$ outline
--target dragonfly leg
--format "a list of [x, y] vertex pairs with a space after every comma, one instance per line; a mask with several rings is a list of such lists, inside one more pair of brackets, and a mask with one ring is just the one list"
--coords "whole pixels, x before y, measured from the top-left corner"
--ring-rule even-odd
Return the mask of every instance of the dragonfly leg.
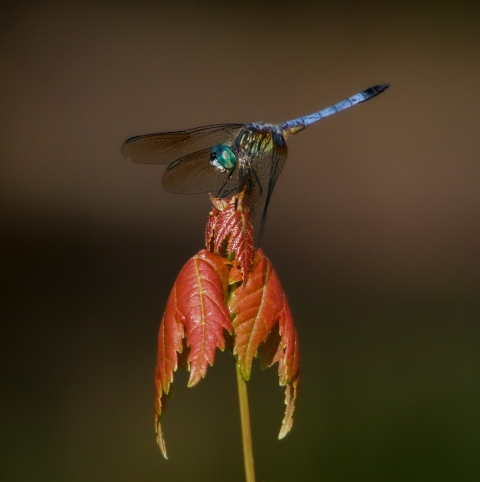
[[218, 191], [217, 196], [219, 198], [223, 198], [227, 196], [238, 189], [238, 186], [234, 186], [233, 188], [226, 190], [225, 191], [225, 186], [231, 181], [233, 174], [235, 170], [234, 166], [230, 171], [227, 178], [223, 184]]
[[[256, 185], [257, 183], [260, 192], [258, 197], [255, 201], [255, 205], [251, 208], [253, 212], [253, 210], [254, 206], [256, 205], [258, 201], [261, 197], [263, 193], [263, 188], [257, 173], [252, 167], [251, 172], [252, 172], [254, 177], [255, 177]], [[250, 188], [253, 192], [254, 187], [252, 182], [251, 176], [249, 180], [250, 182]]]

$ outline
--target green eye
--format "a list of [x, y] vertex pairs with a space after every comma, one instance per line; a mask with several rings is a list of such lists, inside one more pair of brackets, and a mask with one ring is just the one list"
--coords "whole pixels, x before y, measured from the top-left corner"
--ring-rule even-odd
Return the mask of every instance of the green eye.
[[237, 162], [236, 156], [227, 144], [217, 144], [212, 148], [210, 158], [210, 163], [214, 166], [222, 170], [230, 170], [234, 168]]

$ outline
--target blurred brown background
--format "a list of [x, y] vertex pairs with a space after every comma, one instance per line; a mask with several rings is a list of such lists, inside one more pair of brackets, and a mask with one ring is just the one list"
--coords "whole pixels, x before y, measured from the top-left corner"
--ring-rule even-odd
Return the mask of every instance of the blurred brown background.
[[254, 372], [249, 386], [258, 481], [480, 481], [480, 272], [479, 111], [480, 63], [479, 8], [467, 3], [363, 3], [173, 2], [122, 2], [15, 3], [2, 9], [0, 97], [0, 182], [3, 262], [2, 319], [1, 473], [3, 481], [243, 481], [243, 472], [234, 369], [232, 355], [220, 354], [206, 379], [193, 389], [186, 389], [186, 375], [178, 372], [175, 393], [163, 423], [171, 460], [164, 462], [155, 443], [153, 429], [153, 379], [158, 323], [175, 276], [186, 260], [202, 247], [204, 226], [209, 207], [207, 195], [179, 196], [161, 191], [162, 166], [134, 165], [121, 157], [120, 144], [133, 135], [226, 122], [282, 121], [319, 110], [377, 83], [391, 82], [391, 89], [377, 98], [319, 123], [289, 141], [289, 158], [272, 198], [263, 248], [274, 263], [287, 292], [300, 334], [302, 372], [300, 400], [292, 433], [280, 443], [276, 439], [283, 412], [283, 390], [277, 386], [276, 370]]

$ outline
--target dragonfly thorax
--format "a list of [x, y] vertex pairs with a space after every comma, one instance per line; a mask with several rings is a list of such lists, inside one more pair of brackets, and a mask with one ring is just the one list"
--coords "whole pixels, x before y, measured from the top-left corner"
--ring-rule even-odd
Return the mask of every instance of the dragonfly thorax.
[[227, 144], [217, 144], [212, 148], [210, 156], [210, 164], [218, 169], [222, 172], [233, 169], [237, 163], [237, 159], [235, 155], [231, 149]]
[[248, 163], [259, 155], [269, 151], [273, 148], [273, 141], [272, 134], [276, 129], [274, 125], [251, 123], [250, 124], [246, 124], [237, 137], [233, 146], [238, 158]]

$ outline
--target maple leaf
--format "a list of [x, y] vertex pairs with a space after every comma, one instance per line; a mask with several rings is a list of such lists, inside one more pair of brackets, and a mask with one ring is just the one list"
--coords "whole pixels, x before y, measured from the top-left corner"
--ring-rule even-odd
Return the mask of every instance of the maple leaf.
[[286, 410], [279, 438], [283, 438], [291, 429], [297, 394], [299, 362], [298, 351], [298, 338], [285, 294], [282, 288], [278, 277], [270, 261], [264, 255], [261, 249], [257, 249], [252, 270], [247, 281], [234, 291], [228, 304], [230, 311], [234, 317], [232, 323], [235, 339], [234, 352], [237, 356], [243, 377], [248, 381], [250, 377], [253, 358], [259, 355], [261, 359], [262, 367], [266, 368], [278, 362], [279, 382], [286, 387]]
[[178, 363], [177, 353], [181, 353], [183, 348], [182, 338], [186, 337], [186, 343], [190, 350], [187, 361], [190, 374], [188, 386], [194, 386], [206, 374], [207, 366], [213, 364], [216, 347], [223, 351], [225, 344], [223, 330], [232, 333], [231, 321], [225, 302], [227, 296], [229, 270], [227, 260], [206, 250], [202, 250], [188, 261], [179, 274], [168, 299], [166, 309], [160, 326], [158, 340], [158, 350], [155, 383], [156, 387], [155, 420], [158, 442], [166, 458], [166, 451], [160, 425], [160, 419], [162, 404], [169, 392]]
[[206, 245], [209, 250], [222, 256], [229, 252], [241, 268], [244, 278], [247, 278], [251, 268], [254, 256], [253, 225], [248, 209], [243, 206], [244, 193], [242, 192], [235, 196], [227, 203], [222, 199], [211, 198], [214, 208], [211, 213], [207, 222], [206, 233]]
[[216, 225], [217, 218], [220, 212], [224, 210], [228, 204], [228, 200], [216, 198], [209, 194], [211, 201], [213, 205], [213, 208], [209, 215], [206, 226], [205, 237], [205, 243], [206, 247], [210, 252], [214, 252], [213, 245], [213, 238]]
[[243, 379], [249, 380], [253, 358], [259, 355], [262, 368], [266, 368], [278, 362], [279, 384], [286, 387], [285, 398], [286, 409], [279, 437], [283, 438], [291, 429], [296, 402], [298, 382], [298, 339], [286, 297], [271, 263], [261, 250], [254, 251], [253, 234], [253, 224], [247, 208], [243, 206], [243, 192], [228, 200], [211, 198], [213, 206], [208, 219], [205, 234], [206, 250], [201, 251], [187, 262], [180, 272], [168, 299], [158, 336], [158, 350], [155, 380], [155, 426], [158, 444], [163, 454], [167, 459], [166, 447], [161, 428], [160, 419], [174, 374], [179, 364], [190, 372], [188, 386], [194, 386], [205, 376], [208, 366], [213, 364], [216, 348], [223, 351], [226, 343], [224, 330], [234, 337], [226, 337], [238, 361]]

